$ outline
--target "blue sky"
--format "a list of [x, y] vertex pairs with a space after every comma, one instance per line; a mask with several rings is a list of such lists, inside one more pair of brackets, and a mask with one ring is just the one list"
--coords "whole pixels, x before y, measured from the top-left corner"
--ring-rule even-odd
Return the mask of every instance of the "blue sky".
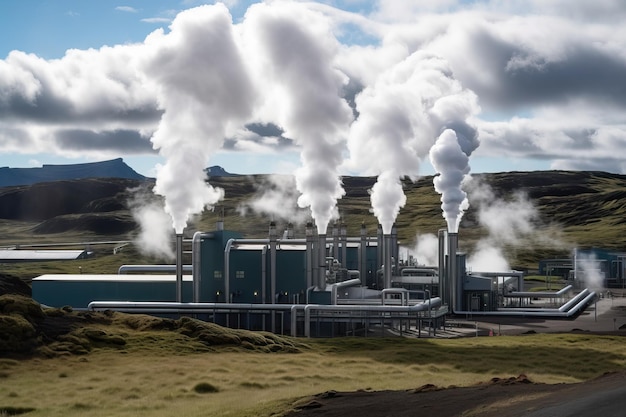
[[[304, 3], [304, 7], [324, 16], [337, 41], [344, 45], [332, 62], [362, 89], [376, 86], [408, 55], [423, 50], [443, 58], [462, 88], [475, 93], [480, 110], [467, 115], [477, 130], [480, 145], [470, 158], [472, 172], [555, 169], [602, 170], [626, 174], [626, 164], [621, 151], [626, 143], [625, 89], [626, 57], [626, 34], [622, 24], [626, 9], [623, 1], [581, 1], [574, 4], [564, 0], [538, 1], [443, 1], [439, 2], [394, 0], [384, 1], [348, 0]], [[149, 0], [137, 1], [22, 0], [0, 2], [0, 74], [22, 74], [26, 67], [37, 77], [72, 77], [79, 77], [70, 66], [79, 64], [66, 58], [66, 50], [94, 50], [97, 56], [103, 46], [142, 44], [148, 35], [159, 28], [170, 34], [169, 26], [180, 11], [192, 9], [206, 2]], [[162, 164], [167, 158], [150, 151], [150, 131], [156, 129], [158, 117], [146, 110], [152, 97], [128, 98], [129, 105], [142, 114], [143, 120], [108, 120], [101, 127], [97, 108], [89, 107], [89, 112], [76, 118], [51, 120], [44, 99], [36, 103], [27, 116], [11, 107], [17, 90], [28, 85], [0, 81], [0, 166], [20, 167], [91, 161], [120, 157], [143, 174], [155, 176], [155, 164]], [[227, 170], [242, 173], [290, 173], [299, 167], [301, 150], [297, 138], [269, 140], [250, 139], [248, 130], [209, 154], [207, 165], [223, 165]], [[226, 1], [236, 27], [241, 25], [244, 13], [254, 1]], [[372, 174], [364, 161], [343, 165], [342, 173]], [[37, 55], [38, 61], [25, 64], [23, 59], [8, 59], [11, 51]], [[426, 151], [421, 154], [420, 173], [433, 173]], [[66, 102], [79, 109], [86, 93], [81, 91]], [[54, 103], [66, 103], [56, 93], [54, 81], [48, 81]], [[117, 133], [105, 135], [111, 124]], [[94, 87], [93, 105], [100, 90]], [[90, 139], [81, 143], [81, 131]], [[45, 89], [35, 94], [40, 98], [46, 95]], [[82, 57], [77, 63], [90, 62], [88, 57]], [[113, 112], [113, 104], [103, 112]], [[56, 134], [62, 125], [64, 135]], [[97, 58], [103, 63], [110, 57]], [[46, 68], [56, 61], [56, 68]], [[93, 116], [93, 125], [86, 123]]]

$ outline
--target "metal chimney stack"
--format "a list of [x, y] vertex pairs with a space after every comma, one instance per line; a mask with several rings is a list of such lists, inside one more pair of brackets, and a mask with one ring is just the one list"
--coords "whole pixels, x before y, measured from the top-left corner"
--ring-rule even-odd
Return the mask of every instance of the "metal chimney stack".
[[450, 287], [451, 297], [451, 304], [453, 312], [461, 310], [462, 284], [462, 280], [459, 275], [457, 259], [458, 241], [458, 233], [447, 233], [448, 241], [448, 265], [447, 269], [448, 273], [448, 282]]
[[317, 249], [318, 256], [318, 266], [317, 287], [322, 290], [326, 288], [326, 259], [327, 255], [326, 250], [326, 234], [318, 234], [318, 251]]
[[307, 222], [305, 231], [306, 237], [306, 281], [307, 289], [314, 285], [315, 280], [314, 276], [314, 267], [316, 256], [315, 258], [313, 250], [314, 246], [314, 235], [313, 226], [311, 222]]
[[393, 239], [391, 234], [386, 234], [388, 235], [384, 235], [384, 242], [383, 246], [384, 258], [383, 263], [384, 269], [383, 267], [384, 288], [391, 288], [392, 269], [393, 247]]
[[269, 233], [270, 255], [270, 289], [272, 297], [272, 304], [276, 304], [276, 260], [277, 238], [277, 234], [276, 223], [273, 221], [271, 221], [269, 227]]
[[176, 302], [183, 302], [183, 267], [182, 263], [183, 253], [183, 234], [176, 234], [176, 238], [175, 242], [176, 246], [175, 248], [176, 262]]
[[450, 287], [449, 283], [446, 256], [447, 251], [446, 246], [447, 229], [440, 229], [438, 232], [438, 267], [439, 289], [440, 296], [444, 305], [450, 305]]

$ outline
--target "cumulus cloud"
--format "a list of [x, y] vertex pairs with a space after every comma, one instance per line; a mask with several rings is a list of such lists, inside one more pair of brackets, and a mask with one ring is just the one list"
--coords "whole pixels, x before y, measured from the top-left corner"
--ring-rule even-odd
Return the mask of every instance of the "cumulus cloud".
[[[399, 179], [418, 175], [421, 162], [444, 129], [452, 129], [464, 154], [478, 157], [544, 161], [556, 169], [595, 169], [626, 173], [626, 165], [616, 150], [626, 145], [626, 103], [623, 76], [626, 72], [626, 6], [619, 0], [589, 2], [551, 1], [448, 0], [439, 2], [390, 0], [375, 2], [314, 2], [270, 1], [250, 6], [245, 13], [232, 18], [227, 5], [221, 4], [191, 8], [175, 15], [159, 14], [158, 21], [172, 24], [132, 43], [84, 50], [70, 49], [59, 59], [47, 60], [25, 51], [13, 51], [0, 61], [0, 153], [79, 155], [89, 157], [159, 153], [167, 160], [159, 172], [157, 192], [167, 196], [166, 205], [177, 231], [183, 228], [189, 215], [210, 206], [222, 197], [221, 191], [207, 186], [202, 175], [211, 157], [220, 152], [301, 152], [301, 165], [295, 172], [300, 206], [309, 208], [321, 233], [337, 215], [336, 202], [343, 194], [341, 173], [380, 175], [381, 184], [372, 190], [373, 209], [389, 229], [404, 201]], [[118, 11], [131, 12], [130, 6], [120, 5]], [[231, 11], [244, 9], [233, 1]], [[389, 198], [375, 195], [382, 189]]]

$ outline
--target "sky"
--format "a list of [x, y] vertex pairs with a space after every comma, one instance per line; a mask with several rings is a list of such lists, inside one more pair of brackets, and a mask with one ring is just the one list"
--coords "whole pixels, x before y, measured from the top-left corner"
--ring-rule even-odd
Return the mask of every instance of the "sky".
[[[626, 161], [621, 152], [626, 140], [626, 30], [621, 23], [626, 13], [626, 3], [618, 0], [570, 1], [565, 0], [531, 1], [375, 1], [347, 0], [305, 4], [325, 16], [342, 47], [337, 65], [348, 75], [371, 83], [380, 72], [417, 50], [428, 50], [446, 60], [458, 81], [477, 95], [480, 112], [474, 115], [481, 143], [471, 160], [472, 172], [554, 169], [626, 172]], [[177, 14], [205, 3], [200, 1], [137, 0], [88, 2], [79, 0], [25, 0], [0, 4], [0, 166], [27, 167], [48, 164], [86, 162], [121, 157], [142, 174], [155, 176], [155, 165], [163, 162], [149, 142], [160, 116], [155, 94], [134, 75], [115, 68], [124, 65], [124, 46], [143, 45], [147, 37], [158, 29], [167, 33]], [[221, 165], [233, 173], [290, 173], [298, 166], [299, 150], [292, 147], [293, 137], [273, 146], [230, 146], [233, 141], [210, 155], [207, 165]], [[235, 26], [240, 24], [253, 1], [226, 1]], [[124, 98], [108, 91], [105, 82], [108, 77], [129, 77]], [[420, 172], [428, 174], [434, 172], [427, 158], [421, 162]], [[344, 173], [358, 174], [358, 170], [342, 169]]]
[[548, 170], [596, 170], [626, 174], [626, 30], [626, 3], [621, 0], [417, 0], [237, 1], [214, 2], [149, 0], [24, 0], [0, 2], [0, 166], [23, 167], [96, 161], [121, 157], [139, 173], [157, 178], [156, 193], [166, 196], [166, 212], [172, 215], [175, 229], [183, 229], [189, 216], [223, 198], [223, 191], [205, 184], [202, 169], [215, 164], [239, 174], [295, 174], [299, 207], [310, 207], [321, 231], [336, 214], [335, 202], [344, 194], [339, 175], [378, 175], [378, 181], [372, 190], [372, 209], [387, 230], [406, 201], [398, 178], [446, 172], [437, 185], [444, 199], [457, 207], [446, 217], [452, 230], [464, 195], [459, 183], [467, 173]]

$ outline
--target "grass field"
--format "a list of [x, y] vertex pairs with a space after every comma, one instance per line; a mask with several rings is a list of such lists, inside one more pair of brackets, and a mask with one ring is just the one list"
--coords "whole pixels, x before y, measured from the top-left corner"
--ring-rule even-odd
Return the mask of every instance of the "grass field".
[[173, 416], [271, 416], [286, 411], [297, 398], [331, 390], [343, 391], [364, 390], [397, 390], [415, 388], [428, 383], [443, 387], [471, 385], [495, 377], [508, 377], [524, 374], [535, 382], [570, 383], [588, 379], [609, 371], [626, 367], [626, 352], [623, 348], [623, 337], [561, 334], [546, 334], [441, 340], [386, 338], [352, 338], [313, 340], [294, 340], [300, 353], [261, 353], [234, 347], [207, 348], [195, 343], [187, 344], [180, 335], [164, 331], [152, 331], [134, 335], [126, 334], [127, 344], [122, 348], [96, 348], [86, 355], [66, 355], [52, 358], [0, 359], [0, 415], [10, 415], [29, 410], [28, 416]]

